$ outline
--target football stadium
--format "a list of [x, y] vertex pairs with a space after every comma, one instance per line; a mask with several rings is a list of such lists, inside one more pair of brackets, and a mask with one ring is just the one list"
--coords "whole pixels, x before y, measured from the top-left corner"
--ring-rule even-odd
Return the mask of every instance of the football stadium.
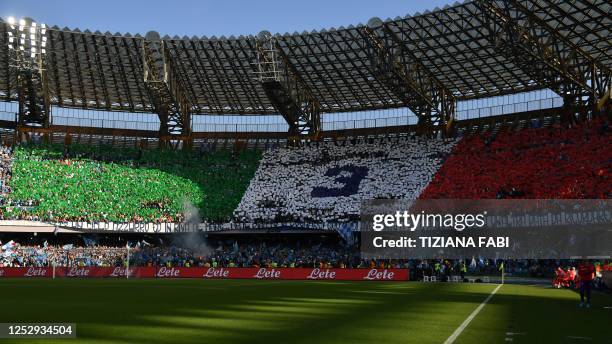
[[[114, 33], [121, 20], [105, 16], [102, 27], [62, 27], [41, 17], [32, 1], [24, 16], [0, 5], [0, 343], [612, 343], [612, 3], [603, 0], [468, 0], [389, 18], [354, 18], [353, 25], [318, 27], [287, 33], [258, 30], [242, 35], [178, 36], [154, 27], [140, 32]], [[74, 1], [74, 9], [64, 5], [76, 21], [83, 12]], [[222, 13], [223, 19], [233, 26], [230, 13]], [[284, 17], [282, 8], [270, 15]]]

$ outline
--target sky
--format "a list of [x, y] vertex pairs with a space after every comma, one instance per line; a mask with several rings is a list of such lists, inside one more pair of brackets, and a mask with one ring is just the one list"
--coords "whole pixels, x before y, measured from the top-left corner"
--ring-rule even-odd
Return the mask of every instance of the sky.
[[384, 19], [410, 15], [450, 4], [455, 1], [443, 0], [286, 0], [171, 0], [164, 1], [152, 0], [0, 0], [0, 17], [5, 19], [11, 16], [17, 18], [30, 17], [38, 22], [63, 28], [86, 30], [116, 33], [146, 34], [150, 30], [158, 31], [162, 36], [223, 36], [256, 34], [263, 30], [278, 33], [310, 31], [361, 23], [365, 23], [374, 16]]

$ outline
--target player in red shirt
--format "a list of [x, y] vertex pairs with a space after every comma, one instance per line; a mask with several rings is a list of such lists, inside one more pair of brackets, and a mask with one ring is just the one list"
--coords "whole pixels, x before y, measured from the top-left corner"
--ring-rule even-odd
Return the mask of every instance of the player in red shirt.
[[[590, 307], [591, 289], [591, 285], [593, 280], [595, 276], [595, 269], [594, 265], [587, 260], [583, 260], [581, 264], [578, 267], [578, 275], [580, 283], [580, 294], [581, 300], [580, 307], [586, 306], [588, 308]], [[586, 305], [585, 302], [585, 293], [586, 295]]]

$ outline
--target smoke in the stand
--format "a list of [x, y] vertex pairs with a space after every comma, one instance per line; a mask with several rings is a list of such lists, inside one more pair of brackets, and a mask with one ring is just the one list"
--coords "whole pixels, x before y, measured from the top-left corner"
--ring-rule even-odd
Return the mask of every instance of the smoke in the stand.
[[197, 255], [209, 255], [214, 249], [208, 244], [205, 233], [196, 231], [198, 226], [201, 222], [201, 217], [198, 208], [194, 205], [188, 199], [184, 199], [183, 202], [184, 217], [185, 219], [183, 223], [185, 228], [187, 228], [188, 232], [179, 233], [173, 234], [171, 242], [173, 246], [190, 250]]
[[183, 200], [183, 205], [184, 219], [183, 223], [187, 225], [193, 226], [197, 226], [201, 221], [201, 217], [199, 211], [199, 210], [189, 199], [185, 198]]
[[171, 236], [171, 244], [178, 248], [186, 249], [192, 252], [196, 255], [201, 256], [206, 256], [211, 254], [214, 250], [208, 243], [204, 233], [198, 232], [186, 232], [184, 233], [176, 233]]

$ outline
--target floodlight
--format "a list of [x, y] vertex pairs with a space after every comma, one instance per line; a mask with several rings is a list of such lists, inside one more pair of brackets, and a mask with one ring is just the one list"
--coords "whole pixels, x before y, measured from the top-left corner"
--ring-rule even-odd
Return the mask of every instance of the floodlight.
[[[46, 33], [47, 25], [42, 23], [35, 23], [31, 18], [17, 19], [10, 17], [8, 19], [8, 23], [11, 24], [18, 22], [18, 26], [11, 26], [7, 33], [8, 40], [7, 41], [9, 49], [16, 52], [19, 65], [22, 63], [24, 68], [36, 68], [31, 65], [37, 58], [47, 53], [45, 48], [47, 40]], [[32, 61], [26, 61], [30, 59], [31, 57]]]

